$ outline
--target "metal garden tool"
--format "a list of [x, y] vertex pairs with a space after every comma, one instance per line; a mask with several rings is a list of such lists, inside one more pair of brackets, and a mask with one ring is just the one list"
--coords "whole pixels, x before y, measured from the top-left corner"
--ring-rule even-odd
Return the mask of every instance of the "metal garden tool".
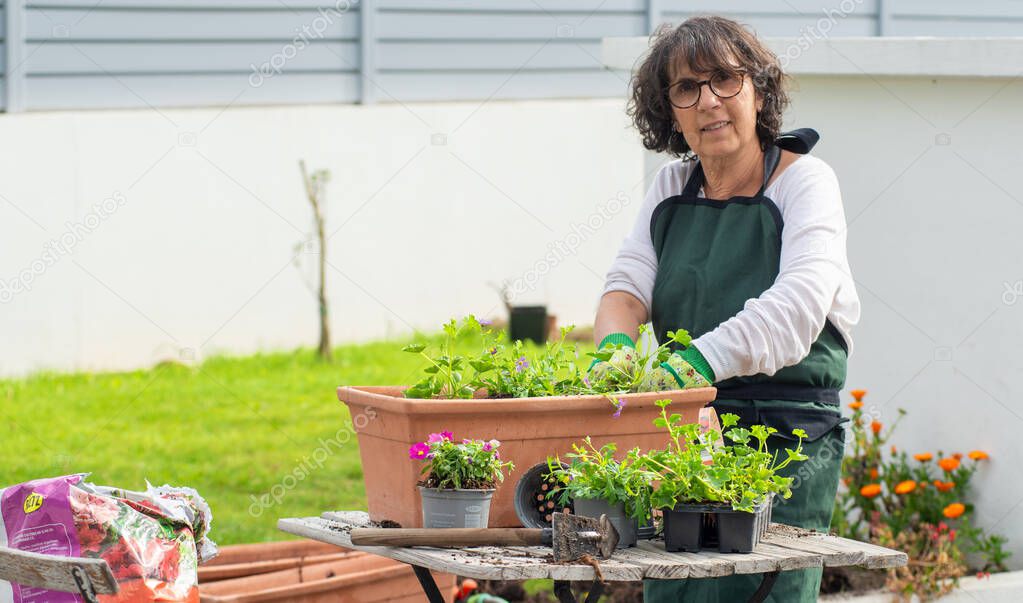
[[552, 518], [553, 528], [353, 528], [350, 533], [352, 545], [371, 546], [425, 546], [447, 548], [471, 546], [552, 546], [555, 562], [568, 562], [590, 557], [609, 558], [617, 545], [619, 538], [618, 533], [605, 515], [598, 519], [561, 513], [555, 513]]

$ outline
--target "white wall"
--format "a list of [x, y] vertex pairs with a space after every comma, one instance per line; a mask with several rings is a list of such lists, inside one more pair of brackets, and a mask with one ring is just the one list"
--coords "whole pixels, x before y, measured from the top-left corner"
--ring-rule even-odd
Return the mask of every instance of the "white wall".
[[[0, 280], [1, 373], [16, 374], [42, 369], [109, 369], [147, 366], [162, 358], [314, 345], [317, 331], [314, 299], [302, 281], [316, 257], [300, 252], [301, 269], [293, 265], [294, 248], [312, 228], [296, 161], [333, 171], [328, 204], [329, 246], [329, 285], [336, 341], [375, 338], [416, 328], [434, 330], [447, 318], [468, 313], [501, 316], [504, 311], [487, 281], [516, 280], [532, 269], [551, 272], [535, 289], [525, 286], [519, 302], [548, 301], [563, 320], [590, 323], [604, 271], [629, 220], [615, 202], [637, 203], [643, 194], [643, 162], [618, 100], [583, 100], [357, 106], [56, 113], [0, 115]], [[45, 245], [69, 232], [73, 253], [45, 252]], [[553, 261], [542, 264], [549, 244], [562, 243]], [[66, 226], [96, 212], [84, 229]], [[596, 230], [574, 229], [595, 215]], [[90, 209], [107, 198], [110, 212]], [[31, 291], [17, 291], [27, 281]]]
[[992, 453], [993, 461], [978, 473], [975, 490], [980, 522], [1010, 536], [1014, 568], [1023, 567], [1023, 422], [1023, 237], [1023, 187], [1020, 183], [1019, 141], [1023, 139], [1023, 84], [1012, 78], [960, 79], [843, 77], [802, 77], [787, 125], [819, 127], [822, 137], [816, 153], [830, 163], [839, 175], [847, 214], [850, 262], [863, 306], [862, 322], [854, 332], [856, 350], [850, 362], [849, 386], [869, 389], [868, 407], [891, 423], [899, 406], [909, 411], [893, 442], [911, 452], [983, 449]]

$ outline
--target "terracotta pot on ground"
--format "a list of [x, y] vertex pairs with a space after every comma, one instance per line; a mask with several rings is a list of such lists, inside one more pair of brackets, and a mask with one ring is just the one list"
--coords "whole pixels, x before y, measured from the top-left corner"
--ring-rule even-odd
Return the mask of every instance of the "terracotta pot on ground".
[[608, 399], [600, 395], [509, 399], [438, 400], [407, 399], [402, 396], [403, 387], [340, 387], [337, 395], [349, 408], [358, 437], [369, 513], [373, 520], [393, 520], [405, 527], [422, 526], [421, 505], [417, 485], [423, 464], [409, 459], [408, 450], [414, 443], [424, 441], [431, 432], [452, 431], [456, 439], [500, 439], [502, 459], [513, 461], [517, 467], [498, 488], [492, 503], [489, 526], [494, 527], [514, 527], [520, 525], [513, 504], [518, 472], [546, 460], [547, 456], [571, 452], [571, 444], [590, 434], [596, 446], [614, 441], [622, 452], [637, 446], [644, 450], [665, 446], [667, 439], [666, 431], [652, 425], [660, 410], [653, 402], [671, 398], [670, 412], [681, 414], [685, 422], [697, 422], [699, 409], [715, 398], [716, 390], [712, 388], [621, 395], [616, 397], [627, 404], [619, 418], [612, 417], [613, 409]]
[[[322, 603], [366, 603], [383, 602], [418, 603], [426, 599], [411, 567], [405, 564], [373, 555], [330, 547], [344, 555], [342, 559], [321, 563], [301, 563], [289, 569], [210, 582], [200, 581], [200, 595], [202, 603], [250, 603], [263, 602]], [[455, 583], [453, 575], [434, 573], [435, 579], [442, 592], [449, 592]], [[261, 564], [274, 560], [266, 559], [249, 563]], [[240, 565], [240, 563], [226, 563], [223, 567]], [[276, 559], [281, 563], [296, 558]], [[315, 559], [315, 555], [303, 559]], [[242, 545], [258, 547], [262, 545]]]
[[309, 540], [294, 540], [277, 542], [234, 545], [221, 547], [218, 556], [198, 567], [198, 576], [200, 583], [204, 583], [289, 569], [304, 565], [309, 565], [342, 559], [358, 554], [332, 545]]

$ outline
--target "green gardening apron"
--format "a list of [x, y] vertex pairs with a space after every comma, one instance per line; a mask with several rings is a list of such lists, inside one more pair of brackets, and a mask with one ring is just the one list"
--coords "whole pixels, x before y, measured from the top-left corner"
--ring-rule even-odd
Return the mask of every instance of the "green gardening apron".
[[[763, 193], [784, 149], [805, 155], [816, 144], [819, 135], [811, 129], [801, 129], [781, 135], [765, 152], [763, 185], [754, 197], [733, 197], [723, 202], [697, 196], [704, 181], [702, 166], [698, 161], [681, 194], [663, 200], [653, 211], [650, 228], [658, 263], [651, 308], [652, 323], [659, 340], [666, 341], [668, 331], [684, 328], [696, 339], [739, 313], [749, 299], [759, 297], [773, 284], [779, 272], [783, 223], [780, 209]], [[731, 378], [715, 384], [719, 393], [712, 405], [719, 414], [730, 412], [740, 416], [740, 425], [764, 424], [779, 429], [769, 441], [771, 452], [795, 444], [792, 428], [801, 427], [809, 434], [804, 447], [811, 460], [791, 465], [783, 474], [794, 476], [791, 499], [776, 499], [772, 521], [826, 531], [830, 524], [838, 484], [845, 434], [839, 407], [839, 392], [846, 378], [847, 346], [841, 333], [828, 321], [804, 360], [768, 376], [764, 374]], [[717, 578], [645, 582], [646, 602], [681, 601], [730, 603], [748, 600], [759, 584], [761, 575], [742, 575]], [[821, 569], [781, 572], [768, 600], [789, 603], [817, 600], [821, 576]]]

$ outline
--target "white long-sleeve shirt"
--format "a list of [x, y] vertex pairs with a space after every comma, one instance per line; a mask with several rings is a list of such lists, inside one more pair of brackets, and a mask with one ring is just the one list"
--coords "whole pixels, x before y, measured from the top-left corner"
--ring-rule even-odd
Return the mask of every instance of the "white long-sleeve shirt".
[[[773, 284], [758, 297], [749, 299], [739, 313], [693, 341], [710, 365], [718, 381], [735, 376], [762, 374], [772, 375], [783, 367], [796, 364], [808, 355], [811, 346], [829, 318], [843, 337], [851, 354], [852, 350], [851, 328], [860, 320], [860, 304], [846, 255], [846, 222], [838, 181], [832, 169], [823, 160], [811, 155], [802, 155], [777, 176], [764, 192], [781, 211], [783, 226], [779, 272]], [[678, 159], [661, 168], [648, 192], [632, 232], [625, 239], [607, 274], [604, 292], [626, 291], [643, 302], [649, 316], [658, 262], [651, 238], [650, 223], [653, 210], [661, 201], [681, 193], [695, 162]]]

